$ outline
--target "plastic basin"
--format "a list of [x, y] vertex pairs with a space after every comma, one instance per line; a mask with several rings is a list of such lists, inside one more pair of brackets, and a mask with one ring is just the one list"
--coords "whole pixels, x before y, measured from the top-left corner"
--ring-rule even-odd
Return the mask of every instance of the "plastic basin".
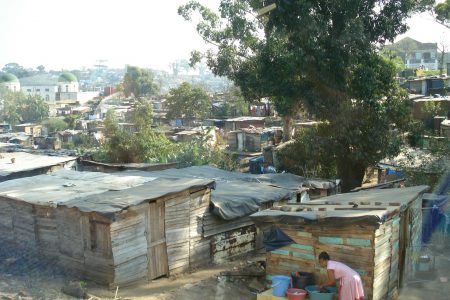
[[311, 300], [333, 300], [334, 294], [336, 293], [337, 289], [333, 287], [328, 287], [325, 289], [329, 292], [325, 293], [320, 293], [317, 285], [313, 285], [315, 286], [306, 286], [305, 288], [308, 293]]
[[307, 294], [306, 290], [294, 288], [291, 288], [286, 290], [286, 295], [289, 300], [304, 300]]

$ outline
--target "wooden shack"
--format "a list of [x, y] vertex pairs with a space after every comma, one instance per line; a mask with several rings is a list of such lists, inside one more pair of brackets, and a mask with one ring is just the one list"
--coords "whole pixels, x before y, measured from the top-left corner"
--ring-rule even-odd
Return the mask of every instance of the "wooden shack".
[[421, 248], [422, 203], [421, 196], [429, 187], [423, 186], [409, 188], [381, 190], [335, 195], [311, 202], [306, 205], [290, 205], [277, 207], [254, 214], [250, 217], [264, 232], [273, 227], [281, 229], [294, 243], [267, 253], [267, 268], [268, 280], [274, 275], [289, 274], [294, 271], [313, 272], [317, 282], [323, 282], [327, 272], [319, 267], [317, 258], [320, 252], [325, 251], [329, 253], [332, 259], [345, 263], [354, 269], [361, 275], [367, 300], [396, 299], [401, 284], [406, 277], [414, 276]]
[[181, 272], [191, 267], [205, 264], [211, 261], [210, 250], [215, 234], [204, 236], [203, 219], [209, 214], [210, 188], [214, 186], [214, 181], [201, 179], [186, 179], [170, 180], [98, 173], [67, 171], [61, 171], [53, 174], [13, 180], [0, 184], [0, 241], [8, 240], [37, 253], [48, 257], [68, 271], [87, 279], [113, 287], [131, 284]]

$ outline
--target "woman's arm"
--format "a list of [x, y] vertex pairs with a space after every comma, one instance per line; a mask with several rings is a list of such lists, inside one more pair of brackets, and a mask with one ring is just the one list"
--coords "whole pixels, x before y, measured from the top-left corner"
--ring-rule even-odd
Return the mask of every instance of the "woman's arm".
[[322, 289], [322, 287], [335, 286], [336, 284], [336, 280], [334, 274], [334, 270], [328, 269], [327, 272], [328, 281], [320, 286]]

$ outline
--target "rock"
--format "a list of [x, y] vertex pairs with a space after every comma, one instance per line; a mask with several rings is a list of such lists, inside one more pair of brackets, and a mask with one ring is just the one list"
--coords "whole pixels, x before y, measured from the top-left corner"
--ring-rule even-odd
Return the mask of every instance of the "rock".
[[4, 264], [5, 266], [9, 266], [15, 263], [18, 259], [19, 258], [12, 257], [10, 258], [8, 258], [4, 260]]
[[21, 292], [17, 293], [16, 297], [30, 297], [26, 292], [20, 291]]
[[80, 282], [71, 282], [61, 288], [61, 292], [65, 294], [76, 298], [83, 299], [87, 297], [87, 290], [84, 288], [82, 286]]
[[13, 298], [6, 296], [0, 296], [0, 300], [13, 300]]
[[255, 277], [250, 283], [249, 285], [248, 283], [248, 288], [252, 291], [257, 292], [255, 293], [260, 293], [267, 289], [266, 288], [261, 282], [259, 282]]

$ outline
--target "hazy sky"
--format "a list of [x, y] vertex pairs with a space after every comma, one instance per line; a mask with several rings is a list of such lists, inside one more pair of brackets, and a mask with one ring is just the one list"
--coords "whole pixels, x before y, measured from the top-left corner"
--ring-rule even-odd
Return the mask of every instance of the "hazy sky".
[[[27, 0], [0, 0], [0, 67], [9, 62], [16, 62], [24, 66], [34, 68], [42, 63], [48, 69], [72, 69], [84, 66], [90, 67], [100, 59], [107, 60], [106, 64], [112, 67], [122, 67], [126, 64], [131, 64], [165, 70], [172, 61], [182, 58], [188, 58], [192, 49], [206, 49], [205, 44], [197, 34], [193, 25], [183, 20], [177, 13], [177, 7], [189, 0]], [[440, 42], [444, 37], [450, 44], [450, 31], [435, 23], [430, 15], [424, 14], [412, 18], [409, 22], [411, 29], [406, 35], [423, 42]], [[201, 0], [205, 4], [215, 7], [220, 0]]]

